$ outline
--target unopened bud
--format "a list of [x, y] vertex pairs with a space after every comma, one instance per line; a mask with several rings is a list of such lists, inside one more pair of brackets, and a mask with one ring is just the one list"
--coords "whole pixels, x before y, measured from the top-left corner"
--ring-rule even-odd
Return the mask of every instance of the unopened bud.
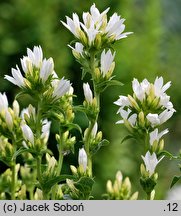
[[79, 166], [82, 166], [83, 167], [83, 171], [85, 172], [87, 168], [87, 155], [84, 149], [84, 148], [80, 149], [79, 148], [79, 153], [78, 160]]
[[133, 107], [137, 110], [139, 111], [140, 109], [135, 99], [130, 95], [128, 95], [129, 102], [130, 102], [132, 107]]
[[101, 43], [101, 38], [100, 34], [97, 34], [95, 38], [94, 44], [95, 44], [96, 49], [98, 49], [98, 51], [101, 47], [102, 41]]
[[136, 192], [130, 197], [130, 200], [137, 200], [138, 198], [138, 194], [140, 193]]
[[159, 152], [162, 151], [164, 148], [164, 139], [161, 139], [161, 142], [160, 140], [158, 150]]
[[76, 175], [77, 173], [77, 168], [75, 166], [71, 165], [70, 164], [70, 168], [73, 174]]
[[141, 111], [138, 116], [140, 126], [143, 127], [145, 126], [145, 120], [143, 111]]
[[154, 200], [155, 194], [155, 190], [152, 190], [150, 197], [150, 200]]
[[106, 189], [107, 187], [107, 192], [111, 194], [114, 193], [114, 192], [111, 180], [108, 180], [107, 182]]
[[15, 101], [14, 99], [13, 106], [13, 110], [16, 117], [20, 116], [19, 115], [20, 109], [19, 104], [16, 99]]

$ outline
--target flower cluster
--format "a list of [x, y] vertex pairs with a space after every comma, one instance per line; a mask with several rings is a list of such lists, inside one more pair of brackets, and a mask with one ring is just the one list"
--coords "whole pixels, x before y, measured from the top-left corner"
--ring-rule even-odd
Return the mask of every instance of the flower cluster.
[[119, 99], [114, 103], [120, 107], [118, 112], [123, 119], [116, 123], [125, 123], [130, 131], [141, 129], [151, 131], [158, 127], [169, 119], [174, 114], [175, 110], [169, 96], [164, 92], [171, 86], [171, 81], [163, 85], [163, 78], [161, 77], [159, 78], [157, 77], [153, 85], [151, 82], [150, 84], [146, 78], [140, 84], [137, 79], [134, 79], [132, 83], [133, 92], [134, 92], [133, 96], [127, 95], [129, 96], [119, 96]]
[[131, 183], [128, 177], [126, 177], [123, 181], [123, 176], [120, 170], [116, 173], [116, 177], [114, 183], [110, 180], [107, 181], [107, 194], [105, 194], [102, 196], [106, 199], [113, 200], [137, 200], [138, 196], [138, 192], [136, 192], [133, 194], [132, 195], [131, 188]]
[[[47, 59], [43, 57], [43, 52], [41, 47], [39, 46], [34, 46], [33, 50], [32, 50], [28, 48], [27, 51], [27, 56], [24, 56], [21, 60], [21, 65], [24, 76], [22, 74], [20, 69], [17, 65], [16, 68], [12, 68], [12, 77], [8, 75], [5, 75], [5, 79], [6, 79], [14, 84], [18, 86], [28, 94], [36, 96], [45, 92], [46, 92], [46, 95], [51, 94], [51, 97], [56, 99], [59, 98], [69, 91], [71, 85], [69, 80], [65, 80], [63, 77], [60, 81], [55, 71], [54, 70], [54, 63], [52, 58]], [[49, 86], [49, 89], [47, 93], [47, 90], [47, 86]]]
[[75, 13], [73, 13], [72, 19], [68, 17], [66, 17], [67, 21], [66, 23], [62, 21], [61, 21], [64, 26], [73, 34], [82, 45], [78, 44], [76, 45], [76, 49], [81, 55], [83, 50], [83, 45], [87, 48], [93, 47], [97, 49], [104, 47], [108, 44], [113, 43], [113, 42], [121, 39], [127, 37], [127, 35], [131, 34], [131, 32], [129, 32], [123, 33], [125, 27], [124, 23], [125, 19], [121, 18], [117, 13], [113, 13], [108, 22], [107, 13], [109, 11], [109, 7], [104, 11], [101, 14], [99, 11], [96, 7], [94, 3], [90, 8], [90, 12], [83, 12], [82, 19], [83, 19], [81, 23], [79, 16]]

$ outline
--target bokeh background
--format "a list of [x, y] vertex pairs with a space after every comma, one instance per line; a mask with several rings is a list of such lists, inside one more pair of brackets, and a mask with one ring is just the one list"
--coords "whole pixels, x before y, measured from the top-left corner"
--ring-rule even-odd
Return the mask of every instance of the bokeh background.
[[[7, 92], [11, 102], [19, 89], [4, 79], [4, 74], [11, 74], [11, 68], [17, 64], [20, 65], [20, 58], [26, 54], [26, 47], [33, 48], [34, 45], [41, 45], [47, 58], [51, 56], [54, 60], [55, 64], [55, 68], [60, 77], [64, 76], [72, 81], [75, 92], [78, 96], [75, 100], [75, 104], [80, 104], [83, 100], [82, 84], [80, 66], [73, 57], [70, 49], [66, 46], [74, 37], [61, 25], [60, 20], [65, 20], [66, 15], [71, 16], [74, 11], [81, 16], [83, 11], [88, 11], [94, 1], [101, 12], [110, 6], [109, 16], [116, 12], [126, 19], [126, 30], [135, 32], [127, 38], [122, 40], [115, 44], [116, 54], [116, 63], [115, 74], [117, 79], [125, 84], [121, 87], [111, 87], [101, 96], [101, 105], [102, 109], [99, 117], [100, 128], [103, 132], [106, 139], [110, 140], [110, 145], [102, 148], [94, 158], [94, 171], [96, 183], [94, 187], [93, 195], [97, 199], [101, 199], [101, 194], [105, 192], [105, 186], [108, 179], [113, 179], [117, 170], [121, 170], [125, 176], [129, 176], [132, 182], [133, 187], [133, 191], [138, 190], [140, 191], [139, 199], [144, 199], [143, 192], [139, 185], [139, 168], [141, 161], [142, 148], [139, 144], [129, 141], [121, 144], [121, 139], [128, 133], [123, 126], [114, 124], [120, 118], [115, 114], [118, 108], [112, 103], [118, 99], [119, 94], [126, 95], [131, 92], [131, 82], [134, 77], [140, 80], [146, 78], [153, 82], [156, 76], [163, 76], [165, 81], [172, 80], [172, 85], [168, 92], [177, 111], [169, 122], [163, 126], [168, 127], [170, 132], [165, 139], [165, 148], [174, 154], [178, 154], [181, 144], [181, 57], [181, 0], [170, 0], [99, 0], [92, 1], [72, 0], [33, 0], [29, 1], [25, 0], [0, 0], [0, 92]], [[169, 189], [173, 175], [179, 175], [178, 161], [171, 161], [165, 158], [158, 167], [158, 171], [160, 174], [159, 182], [156, 188], [156, 199], [165, 199], [167, 193]], [[77, 162], [77, 154], [66, 157], [63, 173], [69, 172], [69, 164]], [[84, 115], [78, 113], [75, 121], [85, 128], [87, 123]], [[30, 98], [21, 98], [20, 103], [22, 108], [28, 104]], [[75, 148], [78, 149], [79, 145]]]

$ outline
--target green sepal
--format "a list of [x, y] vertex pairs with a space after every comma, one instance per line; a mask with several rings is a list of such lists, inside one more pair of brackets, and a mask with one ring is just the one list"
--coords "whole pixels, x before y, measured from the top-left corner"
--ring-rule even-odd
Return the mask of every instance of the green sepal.
[[23, 153], [27, 152], [32, 153], [33, 153], [35, 152], [30, 149], [28, 149], [26, 148], [22, 147], [16, 151], [13, 156], [13, 160], [14, 159]]
[[110, 143], [108, 140], [104, 139], [102, 141], [97, 144], [98, 145], [92, 146], [95, 148], [91, 149], [91, 151], [92, 155], [97, 153], [101, 147], [109, 145]]

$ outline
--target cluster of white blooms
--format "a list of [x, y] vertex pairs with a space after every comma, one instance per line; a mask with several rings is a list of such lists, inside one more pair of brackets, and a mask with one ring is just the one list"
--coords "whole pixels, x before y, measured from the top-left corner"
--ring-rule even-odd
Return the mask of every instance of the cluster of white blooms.
[[137, 79], [134, 79], [132, 83], [133, 93], [134, 91], [133, 97], [129, 95], [127, 96], [120, 96], [118, 100], [114, 103], [120, 107], [118, 112], [123, 119], [116, 123], [123, 123], [127, 121], [131, 127], [135, 128], [140, 127], [149, 129], [151, 132], [155, 128], [167, 121], [174, 114], [175, 110], [169, 96], [164, 92], [171, 86], [171, 81], [163, 85], [163, 77], [158, 78], [158, 76], [153, 84], [144, 79], [140, 84]]
[[[1, 125], [2, 127], [6, 127], [11, 131], [13, 129], [14, 121], [15, 118], [19, 117], [19, 110], [20, 110], [18, 102], [15, 100], [13, 103], [12, 110], [9, 106], [8, 100], [6, 94], [7, 93], [0, 93], [0, 119]], [[5, 124], [2, 123], [4, 122]]]
[[[101, 47], [107, 43], [111, 43], [117, 40], [127, 37], [127, 35], [131, 34], [131, 32], [127, 32], [123, 33], [125, 29], [125, 27], [124, 23], [125, 19], [121, 18], [117, 13], [115, 13], [111, 16], [109, 20], [108, 21], [107, 14], [108, 10], [109, 12], [109, 8], [108, 8], [104, 11], [101, 14], [99, 11], [96, 7], [94, 3], [90, 8], [90, 12], [83, 12], [82, 19], [82, 23], [80, 20], [79, 16], [75, 13], [73, 13], [72, 18], [66, 17], [66, 23], [62, 21], [61, 20], [62, 23], [84, 46], [89, 47], [93, 46], [96, 47]], [[79, 50], [79, 53], [81, 53], [82, 47], [79, 45], [76, 50]]]
[[5, 75], [5, 79], [6, 79], [16, 85], [23, 89], [30, 89], [34, 90], [34, 88], [38, 91], [39, 91], [38, 87], [39, 85], [42, 90], [42, 85], [49, 86], [53, 88], [53, 92], [52, 97], [56, 98], [56, 99], [62, 96], [69, 91], [71, 86], [70, 81], [67, 80], [63, 78], [59, 80], [57, 75], [54, 70], [54, 63], [52, 58], [47, 59], [43, 57], [43, 52], [41, 47], [39, 46], [34, 46], [33, 50], [32, 50], [28, 48], [27, 51], [27, 56], [24, 56], [21, 60], [21, 66], [24, 73], [24, 77], [22, 74], [18, 66], [16, 66], [16, 69], [12, 68], [12, 77], [8, 75]]

